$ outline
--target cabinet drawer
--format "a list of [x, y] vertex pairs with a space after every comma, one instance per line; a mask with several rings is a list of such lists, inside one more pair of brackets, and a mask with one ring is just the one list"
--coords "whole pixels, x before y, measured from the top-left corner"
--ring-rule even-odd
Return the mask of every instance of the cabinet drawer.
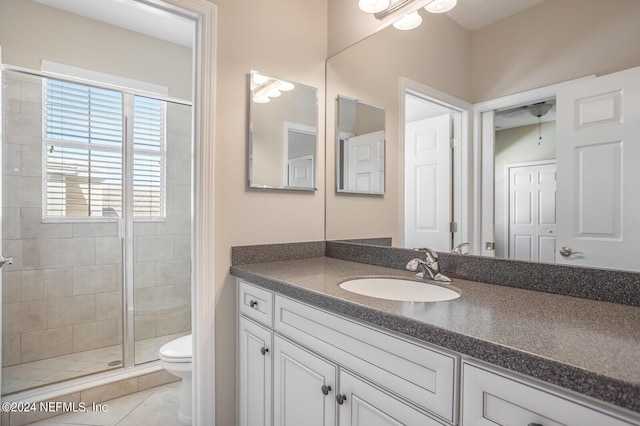
[[273, 293], [240, 280], [239, 293], [240, 313], [246, 316], [269, 327], [273, 327]]
[[457, 360], [455, 356], [443, 353], [378, 330], [317, 309], [278, 295], [275, 299], [275, 329], [282, 334], [347, 368], [352, 370], [374, 382], [452, 423], [455, 423], [456, 368]]
[[462, 381], [462, 426], [479, 425], [529, 425], [533, 424], [548, 426], [573, 425], [596, 426], [629, 426], [638, 424], [628, 422], [613, 414], [564, 397], [543, 388], [464, 362], [463, 366]]

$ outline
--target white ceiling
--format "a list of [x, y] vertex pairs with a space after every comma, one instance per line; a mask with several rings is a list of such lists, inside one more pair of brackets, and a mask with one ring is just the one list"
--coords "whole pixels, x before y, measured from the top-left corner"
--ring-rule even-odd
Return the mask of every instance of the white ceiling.
[[457, 6], [446, 14], [463, 27], [469, 31], [475, 31], [493, 23], [522, 11], [542, 2], [544, 0], [458, 0]]
[[552, 107], [546, 114], [539, 118], [535, 116], [528, 110], [526, 106], [522, 107], [508, 109], [507, 111], [496, 111], [494, 119], [494, 123], [496, 130], [503, 130], [518, 127], [541, 123], [555, 121], [556, 119], [556, 107], [554, 102]]
[[[43, 4], [133, 31], [191, 48], [193, 44], [194, 28], [193, 22], [163, 11], [129, 0], [33, 0]], [[474, 31], [498, 21], [542, 2], [544, 0], [458, 0], [458, 5], [451, 11], [446, 14], [469, 31]]]
[[192, 48], [195, 31], [194, 22], [164, 11], [129, 0], [33, 0], [39, 3], [123, 28], [186, 47]]

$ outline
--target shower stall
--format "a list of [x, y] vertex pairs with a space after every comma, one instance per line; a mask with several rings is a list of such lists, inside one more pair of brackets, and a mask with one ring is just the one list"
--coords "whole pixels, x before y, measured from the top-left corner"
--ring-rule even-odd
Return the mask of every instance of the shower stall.
[[159, 346], [191, 331], [191, 322], [192, 160], [192, 113], [190, 103], [120, 88], [66, 78], [59, 79], [5, 68], [2, 72], [2, 253], [7, 260], [2, 269], [2, 396], [108, 370], [127, 368], [157, 360]]

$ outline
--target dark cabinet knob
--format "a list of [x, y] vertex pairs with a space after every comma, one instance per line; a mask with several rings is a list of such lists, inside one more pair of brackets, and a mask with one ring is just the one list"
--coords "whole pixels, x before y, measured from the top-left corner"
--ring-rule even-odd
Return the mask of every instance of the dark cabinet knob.
[[254, 300], [251, 300], [249, 304], [251, 308], [255, 308], [258, 304], [258, 302]]
[[340, 394], [339, 393], [336, 397], [336, 400], [339, 405], [343, 405], [343, 404], [346, 400], [347, 399], [346, 395]]
[[332, 390], [331, 386], [323, 385], [321, 389], [323, 394], [326, 396]]
[[265, 347], [262, 347], [261, 350], [262, 355], [267, 355], [265, 354], [269, 352], [269, 349]]
[[538, 423], [532, 423], [534, 422], [530, 423], [526, 426], [543, 426], [542, 424]]

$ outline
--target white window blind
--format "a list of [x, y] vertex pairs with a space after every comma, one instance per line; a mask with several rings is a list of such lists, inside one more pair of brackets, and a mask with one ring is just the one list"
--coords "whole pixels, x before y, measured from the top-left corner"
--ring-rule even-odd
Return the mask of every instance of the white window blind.
[[164, 214], [163, 195], [165, 191], [165, 166], [164, 162], [165, 142], [165, 116], [166, 106], [165, 102], [154, 99], [135, 96], [134, 103], [133, 138], [134, 157], [133, 162], [133, 211], [134, 217], [149, 217], [160, 216]]
[[[74, 83], [47, 79], [45, 98], [45, 141], [46, 158], [45, 217], [53, 218], [74, 217], [107, 217], [122, 216], [123, 202], [123, 171], [125, 166], [123, 143], [129, 143], [133, 148], [133, 189], [134, 216], [140, 218], [158, 218], [164, 216], [164, 199], [165, 107], [163, 101], [139, 97], [115, 91]], [[124, 107], [125, 97], [131, 97], [133, 106], [133, 117], [128, 118], [133, 124], [133, 141], [127, 142], [124, 123]]]

